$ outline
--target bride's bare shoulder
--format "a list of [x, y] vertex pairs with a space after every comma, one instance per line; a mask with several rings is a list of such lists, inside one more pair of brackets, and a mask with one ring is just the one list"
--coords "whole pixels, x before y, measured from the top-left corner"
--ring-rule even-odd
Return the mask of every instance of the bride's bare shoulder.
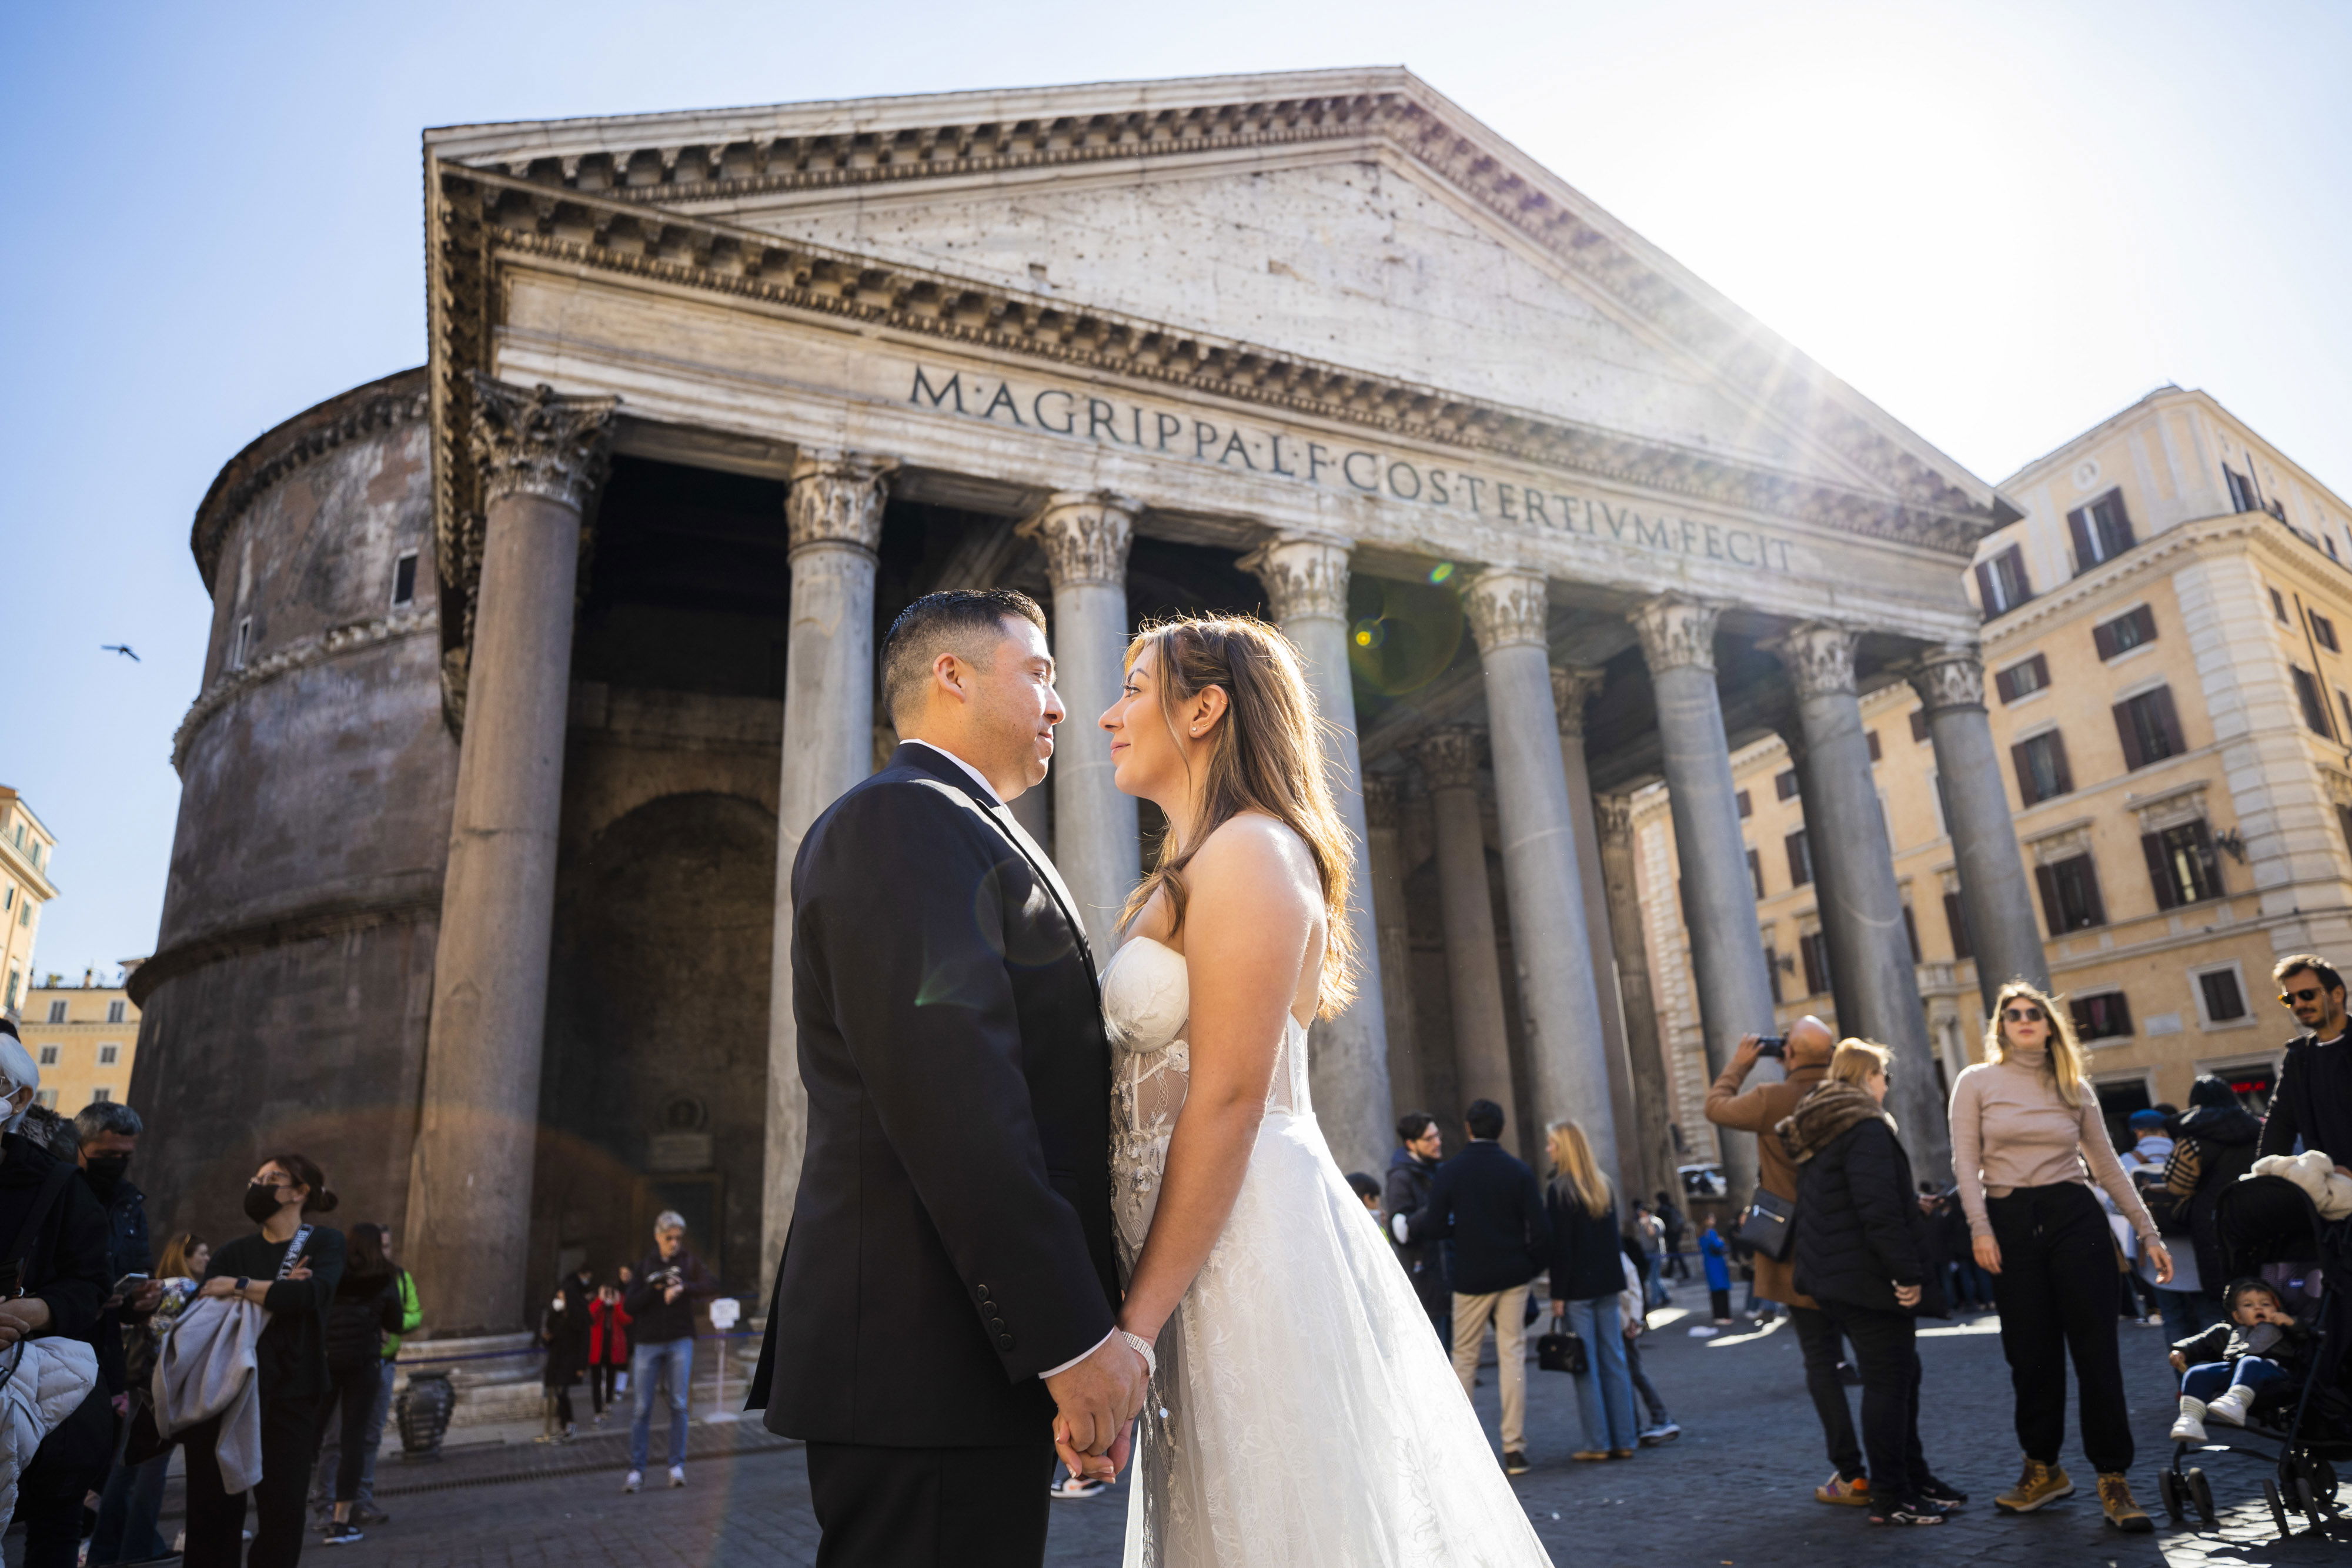
[[1228, 891], [1240, 895], [1257, 895], [1318, 884], [1312, 856], [1301, 837], [1276, 818], [1258, 812], [1244, 812], [1226, 821], [1205, 840], [1192, 860], [1187, 878], [1194, 883], [1197, 895]]

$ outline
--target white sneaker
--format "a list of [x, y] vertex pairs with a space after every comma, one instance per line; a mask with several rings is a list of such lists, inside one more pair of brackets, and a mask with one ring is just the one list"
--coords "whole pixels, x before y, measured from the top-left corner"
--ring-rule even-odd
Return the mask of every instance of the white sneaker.
[[2247, 1408], [2254, 1395], [2254, 1390], [2244, 1385], [2233, 1385], [2225, 1394], [2208, 1404], [2205, 1413], [2207, 1418], [2231, 1426], [2242, 1427], [2246, 1423]]
[[668, 1469], [668, 1486], [673, 1489], [683, 1488], [686, 1484], [686, 1475], [682, 1465], [675, 1464]]
[[2209, 1412], [2205, 1402], [2184, 1395], [2179, 1398], [2179, 1415], [2170, 1429], [2169, 1437], [2176, 1442], [2201, 1444], [2208, 1440], [2202, 1418]]
[[625, 1493], [635, 1493], [639, 1491], [642, 1482], [642, 1472], [633, 1469], [627, 1472], [624, 1487]]

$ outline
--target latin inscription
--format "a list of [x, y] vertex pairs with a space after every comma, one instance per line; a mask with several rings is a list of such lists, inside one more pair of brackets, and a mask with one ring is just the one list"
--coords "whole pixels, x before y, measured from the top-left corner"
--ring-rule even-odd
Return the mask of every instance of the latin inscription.
[[1264, 427], [1220, 423], [1192, 415], [1048, 385], [1034, 386], [917, 365], [908, 401], [918, 408], [1227, 469], [1277, 477], [1302, 485], [1570, 534], [1758, 570], [1789, 571], [1789, 542], [1755, 528], [1642, 513], [1627, 505], [1404, 458], [1379, 449], [1326, 443]]

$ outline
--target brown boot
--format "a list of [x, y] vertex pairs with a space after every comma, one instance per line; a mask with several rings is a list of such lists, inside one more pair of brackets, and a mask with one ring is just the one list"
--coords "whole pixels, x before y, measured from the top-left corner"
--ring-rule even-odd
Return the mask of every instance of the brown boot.
[[2100, 1473], [2097, 1479], [2098, 1491], [2106, 1524], [2126, 1533], [2148, 1533], [2154, 1530], [2152, 1520], [2134, 1499], [2126, 1476], [2121, 1472]]
[[2030, 1456], [2025, 1458], [2019, 1481], [2011, 1490], [1996, 1497], [1995, 1505], [1999, 1512], [2023, 1513], [2033, 1511], [2051, 1502], [2074, 1494], [2072, 1481], [2061, 1468], [2033, 1460]]

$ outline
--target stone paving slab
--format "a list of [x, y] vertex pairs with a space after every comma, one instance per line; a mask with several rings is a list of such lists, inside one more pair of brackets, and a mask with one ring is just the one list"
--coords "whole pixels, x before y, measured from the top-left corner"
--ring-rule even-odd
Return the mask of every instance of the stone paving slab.
[[[2169, 1529], [2131, 1539], [2105, 1529], [2078, 1451], [2066, 1456], [2081, 1493], [2028, 1519], [1997, 1516], [1990, 1500], [2017, 1472], [2006, 1371], [1990, 1318], [1926, 1338], [1924, 1437], [1931, 1465], [1973, 1498], [1955, 1521], [1933, 1530], [1873, 1530], [1856, 1511], [1822, 1507], [1810, 1494], [1829, 1469], [1801, 1382], [1798, 1349], [1787, 1330], [1693, 1341], [1678, 1323], [1646, 1341], [1646, 1369], [1686, 1428], [1681, 1441], [1618, 1464], [1577, 1465], [1566, 1456], [1581, 1442], [1569, 1380], [1530, 1369], [1529, 1474], [1513, 1484], [1561, 1568], [1823, 1568], [1823, 1564], [2001, 1564], [2003, 1568], [2281, 1568], [2352, 1562], [2352, 1550], [2304, 1541], [2275, 1547], [2258, 1487], [2265, 1469], [2247, 1459], [2215, 1458], [2208, 1464], [2223, 1519], [2218, 1530]], [[765, 1437], [697, 1427], [686, 1489], [622, 1495], [616, 1469], [577, 1470], [383, 1498], [394, 1520], [344, 1552], [356, 1563], [420, 1568], [671, 1568], [813, 1563], [816, 1535], [797, 1448], [726, 1448]], [[2134, 1483], [2153, 1511], [2173, 1401], [2159, 1333], [2126, 1327], [2126, 1372], [2141, 1447]], [[1126, 1506], [1123, 1488], [1090, 1500], [1055, 1503], [1048, 1560], [1058, 1568], [1110, 1568], [1119, 1563]], [[1489, 1367], [1475, 1399], [1492, 1431], [1495, 1390]], [[586, 1443], [553, 1454], [585, 1458]]]

